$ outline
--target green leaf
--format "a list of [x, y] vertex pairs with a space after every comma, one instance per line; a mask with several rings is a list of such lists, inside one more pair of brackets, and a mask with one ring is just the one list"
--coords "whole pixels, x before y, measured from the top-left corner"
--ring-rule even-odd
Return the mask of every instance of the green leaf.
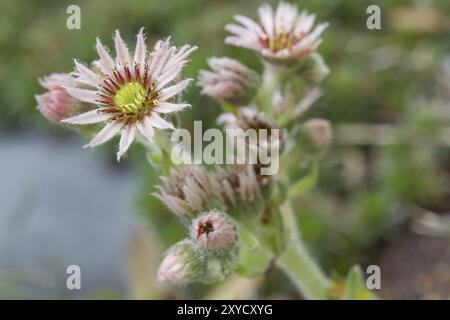
[[257, 237], [247, 229], [241, 225], [238, 225], [238, 229], [240, 240], [239, 263], [240, 263], [236, 271], [238, 275], [250, 278], [256, 277], [260, 275], [265, 272], [268, 268], [270, 264], [272, 257], [271, 253], [265, 248], [261, 244]]
[[234, 106], [228, 103], [224, 102], [221, 105], [224, 111], [234, 114], [237, 114], [237, 108]]
[[290, 187], [289, 194], [290, 197], [295, 197], [304, 193], [308, 191], [314, 187], [317, 183], [319, 175], [319, 170], [318, 165], [316, 161], [312, 161], [311, 167], [309, 173], [298, 181], [296, 182]]
[[367, 288], [360, 266], [354, 265], [350, 270], [347, 276], [345, 283], [345, 289], [343, 294], [340, 300], [375, 300], [376, 296]]

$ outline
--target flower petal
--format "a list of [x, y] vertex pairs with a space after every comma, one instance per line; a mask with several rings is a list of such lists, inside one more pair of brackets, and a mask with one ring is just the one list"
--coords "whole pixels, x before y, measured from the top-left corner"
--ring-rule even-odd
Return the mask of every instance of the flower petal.
[[117, 154], [117, 161], [120, 161], [120, 159], [126, 152], [131, 144], [134, 140], [135, 139], [136, 127], [134, 124], [128, 124], [122, 131], [119, 146], [119, 150]]
[[92, 110], [73, 117], [66, 119], [60, 121], [62, 122], [72, 124], [78, 124], [80, 125], [97, 123], [108, 120], [109, 119], [114, 115], [110, 113], [105, 113], [101, 112], [104, 108], [100, 108], [98, 109]]
[[296, 19], [294, 33], [298, 34], [302, 33], [305, 34], [309, 33], [313, 26], [316, 18], [314, 14], [309, 15], [306, 11], [302, 11], [298, 16]]
[[235, 17], [234, 15], [234, 19], [240, 23], [244, 26], [258, 34], [258, 36], [262, 37], [264, 35], [264, 31], [262, 30], [261, 26], [251, 19], [245, 16], [240, 15], [236, 15]]
[[141, 76], [143, 72], [145, 67], [145, 60], [146, 54], [147, 48], [146, 50], [145, 40], [143, 32], [143, 28], [141, 28], [141, 29], [137, 36], [136, 49], [135, 47], [134, 63], [139, 65]]
[[166, 40], [161, 46], [161, 48], [157, 50], [154, 56], [153, 57], [150, 69], [150, 73], [153, 78], [157, 78], [158, 77], [168, 61], [169, 57], [172, 55], [174, 48], [170, 45], [169, 40]]
[[50, 95], [49, 93], [45, 93], [40, 95], [35, 95], [35, 98], [38, 104], [38, 105], [42, 105], [47, 103], [50, 99]]
[[253, 50], [258, 51], [262, 49], [261, 43], [258, 41], [254, 41], [253, 39], [234, 36], [229, 36], [225, 38], [225, 44], [227, 44], [241, 47]]
[[69, 94], [75, 98], [84, 102], [92, 103], [93, 104], [101, 104], [98, 100], [98, 95], [96, 91], [95, 91], [84, 89], [75, 88], [64, 86], [63, 87]]
[[92, 86], [97, 87], [100, 83], [100, 79], [98, 75], [87, 67], [81, 63], [80, 63], [75, 60], [75, 66], [76, 68], [86, 81], [84, 82], [86, 82]]
[[258, 34], [249, 29], [243, 27], [239, 25], [232, 24], [228, 24], [225, 26], [225, 30], [239, 37], [252, 39], [253, 40], [258, 40], [259, 38]]
[[170, 57], [166, 65], [163, 69], [164, 72], [175, 65], [176, 64], [187, 60], [187, 59], [192, 52], [198, 49], [198, 47], [196, 46], [185, 45], [179, 49], [178, 52]]
[[102, 144], [106, 142], [115, 136], [120, 130], [123, 126], [123, 121], [118, 120], [116, 121], [112, 121], [106, 124], [104, 128], [101, 130], [96, 135], [84, 148], [90, 147], [94, 147], [98, 145]]
[[165, 101], [176, 95], [185, 89], [189, 84], [192, 80], [193, 79], [186, 79], [172, 86], [166, 88], [160, 91], [161, 92], [160, 101]]
[[114, 61], [111, 57], [106, 48], [102, 45], [101, 41], [97, 38], [96, 46], [97, 52], [99, 56], [99, 65], [101, 69], [102, 72], [106, 74], [111, 74], [112, 70], [113, 69], [115, 65]]
[[121, 37], [120, 34], [119, 30], [116, 30], [114, 39], [115, 45], [116, 55], [117, 55], [116, 59], [116, 63], [126, 64], [130, 65], [130, 55], [127, 47], [125, 43]]
[[280, 2], [276, 10], [274, 18], [275, 28], [276, 32], [288, 33], [292, 32], [295, 25], [294, 23], [296, 18], [298, 14], [298, 10], [296, 6], [288, 3]]
[[149, 121], [148, 122], [148, 117], [143, 117], [145, 118], [141, 121], [137, 123], [137, 127], [140, 133], [148, 140], [152, 142], [153, 141], [154, 131], [153, 127]]
[[160, 77], [158, 78], [157, 83], [155, 90], [158, 91], [160, 90], [166, 85], [173, 80], [180, 74], [182, 69], [184, 65], [184, 62], [182, 62], [169, 69], [163, 73], [162, 73]]
[[153, 112], [150, 117], [147, 117], [148, 121], [150, 122], [152, 126], [161, 129], [174, 129], [173, 125], [162, 118], [154, 112]]
[[325, 22], [326, 23], [322, 23], [316, 26], [313, 31], [303, 38], [301, 42], [300, 40], [300, 43], [310, 43], [314, 42], [319, 38], [321, 34], [329, 25], [329, 23]]
[[267, 4], [264, 5], [262, 5], [259, 9], [259, 13], [261, 24], [263, 25], [264, 29], [270, 39], [274, 37], [274, 16], [272, 8]]
[[154, 110], [155, 112], [162, 113], [168, 113], [180, 111], [191, 106], [190, 104], [182, 103], [179, 104], [177, 103], [160, 102]]

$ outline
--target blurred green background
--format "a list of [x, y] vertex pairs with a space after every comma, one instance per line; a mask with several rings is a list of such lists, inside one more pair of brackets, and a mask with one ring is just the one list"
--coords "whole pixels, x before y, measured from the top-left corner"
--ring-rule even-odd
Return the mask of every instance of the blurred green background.
[[[323, 85], [324, 95], [305, 117], [323, 117], [338, 125], [344, 123], [391, 124], [399, 128], [392, 145], [384, 147], [370, 145], [354, 146], [336, 138], [336, 145], [322, 157], [319, 187], [298, 201], [299, 223], [306, 240], [326, 270], [342, 276], [353, 263], [393, 265], [392, 259], [384, 256], [402, 235], [409, 236], [410, 228], [403, 227], [416, 217], [430, 211], [439, 216], [450, 211], [449, 183], [450, 155], [448, 148], [431, 143], [421, 144], [408, 136], [412, 130], [418, 138], [427, 137], [433, 142], [440, 128], [449, 126], [450, 75], [444, 72], [443, 63], [450, 54], [450, 2], [445, 0], [406, 1], [303, 0], [290, 2], [317, 14], [318, 21], [329, 21], [331, 25], [325, 32], [319, 50], [332, 72]], [[119, 28], [124, 38], [133, 48], [136, 34], [140, 27], [145, 27], [150, 43], [170, 35], [176, 45], [188, 43], [199, 46], [184, 74], [195, 78], [199, 70], [206, 67], [206, 59], [211, 56], [231, 56], [260, 71], [261, 63], [251, 52], [224, 44], [224, 27], [237, 13], [256, 18], [256, 9], [263, 1], [216, 1], [208, 0], [50, 1], [0, 0], [0, 134], [24, 129], [50, 132], [55, 135], [66, 135], [67, 131], [47, 121], [35, 108], [34, 95], [43, 92], [36, 79], [52, 72], [70, 72], [75, 58], [88, 62], [96, 58], [94, 47], [96, 36], [112, 49], [111, 34]], [[129, 162], [140, 169], [135, 210], [157, 228], [163, 247], [180, 239], [185, 232], [175, 219], [168, 214], [157, 200], [149, 195], [157, 182], [157, 175], [147, 164], [142, 150], [134, 145]], [[219, 106], [209, 98], [201, 95], [198, 86], [192, 85], [184, 97], [194, 107], [182, 114], [183, 126], [189, 129], [193, 120], [204, 120], [204, 127], [215, 125], [214, 120], [220, 112]], [[281, 275], [273, 271], [258, 292], [261, 297], [297, 297]], [[386, 285], [385, 297], [429, 297], [430, 293], [412, 287], [403, 291], [397, 288], [415, 281], [406, 275], [405, 284]], [[366, 26], [366, 7], [376, 3], [381, 7], [382, 30], [368, 30]], [[81, 7], [81, 30], [67, 30], [66, 25], [66, 7], [75, 3]], [[201, 297], [202, 286], [180, 289], [184, 297]], [[430, 249], [450, 265], [449, 253], [440, 252], [442, 247]], [[434, 295], [443, 298], [450, 294], [448, 289], [430, 289]], [[448, 238], [444, 238], [444, 249], [449, 247]], [[106, 157], [110, 154], [103, 149], [99, 153]], [[405, 273], [397, 270], [392, 277]], [[278, 1], [265, 1], [275, 5]]]

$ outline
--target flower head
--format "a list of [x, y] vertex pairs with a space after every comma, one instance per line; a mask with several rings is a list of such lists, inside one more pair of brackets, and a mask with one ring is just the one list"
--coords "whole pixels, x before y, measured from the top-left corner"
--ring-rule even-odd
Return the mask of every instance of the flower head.
[[209, 201], [212, 195], [212, 185], [207, 171], [203, 167], [192, 165], [187, 165], [177, 169], [172, 169], [171, 172], [170, 177], [161, 177], [164, 183], [163, 187], [159, 187], [159, 193], [153, 194], [156, 196], [174, 213], [184, 221], [194, 217], [200, 212], [204, 211], [206, 203]]
[[37, 109], [48, 119], [54, 122], [58, 122], [65, 118], [69, 117], [77, 111], [81, 105], [78, 101], [71, 96], [64, 90], [63, 86], [69, 86], [76, 87], [77, 85], [74, 77], [66, 73], [53, 73], [39, 80], [40, 85], [49, 91], [40, 95], [36, 95], [36, 99], [38, 104]]
[[209, 59], [208, 60], [208, 64], [212, 71], [201, 70], [198, 83], [202, 88], [202, 93], [210, 96], [220, 102], [224, 102], [239, 106], [249, 104], [256, 93], [260, 83], [259, 75], [254, 71], [237, 61], [236, 60], [224, 57], [219, 58], [214, 57]]
[[120, 132], [121, 136], [117, 158], [122, 157], [136, 137], [136, 128], [147, 140], [152, 140], [154, 133], [154, 128], [165, 129], [173, 128], [172, 124], [168, 122], [159, 115], [181, 110], [189, 106], [188, 104], [171, 102], [175, 96], [183, 91], [192, 79], [186, 79], [179, 82], [178, 77], [189, 56], [196, 48], [186, 45], [178, 49], [171, 44], [169, 39], [157, 42], [151, 52], [147, 52], [142, 28], [137, 37], [136, 49], [133, 58], [117, 30], [114, 37], [116, 53], [116, 59], [112, 58], [98, 38], [96, 46], [100, 59], [94, 64], [96, 72], [75, 60], [77, 81], [87, 85], [90, 89], [82, 89], [71, 86], [64, 86], [68, 93], [81, 101], [97, 105], [96, 109], [65, 120], [64, 122], [83, 125], [102, 122], [106, 123], [103, 129], [88, 143], [87, 147], [94, 147], [107, 141]]
[[200, 247], [210, 250], [231, 250], [237, 245], [237, 232], [234, 223], [223, 213], [216, 210], [213, 210], [200, 216], [192, 222], [191, 237]]
[[225, 43], [250, 49], [260, 53], [265, 60], [275, 63], [284, 63], [294, 61], [303, 60], [318, 47], [321, 41], [320, 36], [323, 31], [328, 25], [327, 23], [322, 23], [313, 28], [315, 20], [315, 15], [309, 14], [305, 11], [299, 13], [296, 6], [281, 1], [275, 11], [268, 4], [262, 5], [259, 9], [260, 24], [244, 16], [236, 15], [235, 20], [240, 24], [228, 24], [225, 29], [233, 34], [225, 39]]

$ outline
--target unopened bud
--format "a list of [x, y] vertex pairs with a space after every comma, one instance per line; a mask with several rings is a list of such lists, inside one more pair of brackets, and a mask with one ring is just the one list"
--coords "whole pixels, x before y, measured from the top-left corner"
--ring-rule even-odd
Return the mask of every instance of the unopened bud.
[[237, 232], [234, 223], [225, 214], [215, 210], [213, 210], [202, 215], [195, 220], [193, 222], [191, 229], [191, 238], [201, 247], [210, 250], [231, 250], [237, 245]]
[[165, 182], [163, 186], [158, 186], [160, 192], [153, 194], [156, 196], [174, 213], [185, 222], [195, 217], [200, 212], [204, 211], [208, 202], [212, 196], [212, 188], [208, 172], [202, 167], [194, 165], [187, 165], [177, 169], [172, 169], [169, 177], [164, 177], [160, 178]]
[[48, 90], [46, 93], [40, 95], [36, 95], [36, 99], [38, 104], [37, 108], [49, 121], [58, 122], [69, 117], [79, 110], [79, 103], [63, 89], [63, 86], [76, 87], [75, 79], [71, 75], [64, 73], [54, 73], [39, 80], [41, 86]]
[[210, 250], [202, 246], [201, 242], [185, 239], [172, 246], [167, 252], [158, 270], [157, 279], [160, 282], [166, 282], [179, 285], [183, 285], [194, 282], [211, 283], [222, 281], [229, 276], [235, 269], [239, 262], [239, 252], [236, 239], [230, 248], [223, 250]]
[[312, 53], [310, 56], [298, 70], [299, 74], [305, 79], [309, 82], [316, 84], [320, 83], [329, 75], [330, 71], [324, 60], [320, 54], [316, 53]]
[[301, 127], [299, 140], [302, 151], [313, 155], [317, 154], [327, 147], [330, 143], [332, 138], [332, 132], [330, 122], [326, 120], [322, 119], [312, 119], [308, 121]]
[[256, 72], [237, 61], [226, 57], [218, 58], [215, 57], [208, 59], [208, 64], [212, 71], [208, 71], [204, 70], [200, 71], [198, 84], [202, 87], [202, 93], [210, 96], [220, 102], [225, 102], [237, 106], [241, 106], [249, 104], [254, 97], [260, 84], [260, 77]]
[[217, 167], [214, 173], [214, 176], [212, 180], [215, 193], [219, 194], [225, 203], [235, 208], [238, 207], [255, 202], [261, 202], [261, 196], [262, 196], [260, 183], [255, 173], [255, 168], [251, 165], [238, 165], [225, 168]]
[[[269, 168], [273, 168], [276, 161], [271, 161], [277, 159], [282, 149], [287, 138], [287, 133], [285, 129], [279, 129], [274, 119], [261, 112], [254, 107], [243, 107], [238, 110], [237, 115], [229, 113], [225, 113], [218, 117], [217, 123], [224, 125], [227, 134], [233, 135], [237, 132], [244, 132], [236, 137], [237, 142], [236, 144], [237, 154], [247, 155], [248, 161], [240, 161], [238, 158], [237, 162], [245, 162], [255, 165], [255, 173], [261, 185], [266, 186], [272, 182], [276, 178], [276, 174], [267, 174]], [[262, 154], [272, 158], [270, 161], [265, 163], [258, 157]], [[253, 155], [253, 159], [249, 158]], [[233, 139], [235, 137], [229, 136]]]
[[194, 244], [191, 240], [184, 240], [172, 246], [167, 252], [159, 268], [157, 275], [157, 281], [162, 282], [168, 282], [174, 284], [187, 284], [193, 280], [192, 266], [196, 264]]

